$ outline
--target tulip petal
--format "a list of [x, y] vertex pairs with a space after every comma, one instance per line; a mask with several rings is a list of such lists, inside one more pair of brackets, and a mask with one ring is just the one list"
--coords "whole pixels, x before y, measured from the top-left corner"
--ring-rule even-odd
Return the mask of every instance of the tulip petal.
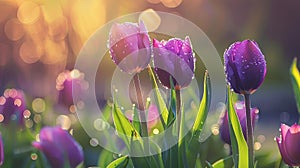
[[43, 152], [48, 160], [52, 167], [63, 168], [65, 164], [65, 161], [69, 162], [71, 168], [75, 168], [78, 165], [83, 161], [83, 152], [81, 147], [72, 137], [69, 133], [59, 127], [45, 127], [41, 130], [40, 135], [40, 142], [33, 142], [32, 145], [36, 148]]
[[294, 125], [292, 126], [291, 126], [289, 130], [288, 130], [286, 134], [286, 138], [283, 142], [285, 146], [288, 157], [292, 162], [294, 166], [296, 166], [300, 165], [300, 126], [298, 125]]
[[288, 153], [287, 155], [285, 147], [281, 138], [277, 137], [276, 136], [276, 141], [278, 145], [280, 153], [282, 157], [283, 161], [291, 166], [293, 165], [293, 163], [289, 158]]
[[227, 50], [225, 50], [224, 56], [225, 72], [227, 81], [231, 87], [236, 93], [243, 94], [245, 93], [250, 94], [254, 92], [262, 83], [265, 77], [266, 73], [266, 62], [263, 55], [258, 46], [256, 42], [249, 40], [245, 40], [241, 42], [236, 42], [231, 45]]

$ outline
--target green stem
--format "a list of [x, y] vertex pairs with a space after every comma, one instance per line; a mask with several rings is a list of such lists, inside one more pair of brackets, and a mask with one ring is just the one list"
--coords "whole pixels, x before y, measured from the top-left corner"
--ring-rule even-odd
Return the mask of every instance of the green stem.
[[175, 89], [176, 97], [176, 112], [178, 124], [178, 134], [179, 136], [180, 129], [181, 115], [181, 108], [180, 110], [181, 106], [181, 98], [180, 91], [179, 89]]
[[147, 122], [145, 112], [145, 107], [143, 103], [143, 97], [142, 92], [140, 86], [140, 82], [139, 75], [137, 74], [133, 77], [134, 79], [134, 83], [136, 91], [137, 98], [138, 104], [138, 108], [140, 111], [139, 113], [140, 117], [142, 130], [141, 131], [143, 137], [147, 137], [148, 135]]
[[254, 150], [253, 145], [254, 143], [253, 138], [254, 140], [253, 131], [252, 120], [251, 116], [250, 103], [250, 94], [244, 94], [245, 103], [246, 111], [247, 133], [247, 142], [248, 148], [249, 164], [249, 168], [253, 168], [254, 166]]

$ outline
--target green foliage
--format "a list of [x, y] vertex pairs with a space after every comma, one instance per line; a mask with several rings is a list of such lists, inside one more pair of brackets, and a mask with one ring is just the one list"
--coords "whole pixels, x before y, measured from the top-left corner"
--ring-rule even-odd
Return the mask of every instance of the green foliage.
[[202, 98], [198, 112], [195, 122], [192, 129], [192, 137], [198, 139], [199, 137], [205, 122], [210, 106], [211, 98], [211, 85], [209, 77], [207, 70], [204, 77], [203, 95]]
[[121, 157], [115, 160], [108, 165], [107, 168], [125, 168], [127, 165], [129, 161], [129, 157], [128, 156], [125, 156]]
[[123, 114], [117, 104], [118, 103], [114, 103], [113, 114], [113, 116], [114, 124], [119, 136], [123, 139], [125, 144], [129, 147], [130, 146], [129, 141], [129, 137], [131, 137], [133, 135], [134, 140], [140, 138], [141, 138], [140, 135], [128, 120]]
[[233, 160], [232, 156], [228, 156], [230, 157], [227, 157], [223, 159], [221, 159], [216, 162], [211, 166], [214, 168], [228, 168], [233, 167]]
[[295, 96], [296, 102], [298, 109], [299, 114], [300, 112], [300, 75], [299, 71], [297, 67], [297, 58], [294, 58], [293, 62], [290, 68], [290, 75], [292, 83]]
[[235, 167], [242, 168], [248, 167], [248, 161], [249, 163], [248, 156], [248, 147], [242, 132], [242, 129], [238, 118], [233, 105], [232, 98], [232, 92], [231, 92], [229, 87], [228, 86], [227, 97], [227, 103], [228, 117], [231, 142], [233, 158], [235, 165]]

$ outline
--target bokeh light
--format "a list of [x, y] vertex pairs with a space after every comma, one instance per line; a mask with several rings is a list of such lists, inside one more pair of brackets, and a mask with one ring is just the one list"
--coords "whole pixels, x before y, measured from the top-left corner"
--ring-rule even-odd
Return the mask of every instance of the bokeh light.
[[40, 98], [37, 98], [33, 100], [32, 103], [32, 107], [35, 112], [40, 113], [45, 111], [46, 105], [45, 101], [44, 100]]
[[40, 6], [37, 4], [31, 1], [23, 1], [18, 10], [17, 14], [19, 21], [23, 23], [24, 24], [31, 24], [37, 21], [41, 15]]

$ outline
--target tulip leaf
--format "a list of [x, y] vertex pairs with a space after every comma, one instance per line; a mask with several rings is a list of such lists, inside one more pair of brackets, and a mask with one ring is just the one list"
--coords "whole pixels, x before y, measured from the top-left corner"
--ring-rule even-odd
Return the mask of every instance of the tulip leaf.
[[129, 161], [129, 157], [128, 156], [125, 156], [121, 157], [115, 160], [108, 165], [107, 168], [126, 168], [127, 165]]
[[212, 167], [215, 168], [225, 168], [232, 167], [233, 165], [233, 160], [232, 156], [228, 156], [230, 157], [227, 157], [223, 159], [221, 159], [212, 164]]
[[194, 138], [198, 139], [203, 128], [205, 120], [206, 120], [208, 112], [210, 107], [211, 99], [211, 85], [209, 75], [207, 71], [206, 70], [204, 77], [203, 94], [201, 102], [199, 107], [197, 116], [194, 124], [192, 128], [192, 138]]
[[153, 72], [151, 67], [149, 67], [148, 70], [149, 70], [149, 74], [153, 82], [153, 87], [155, 92], [154, 93], [155, 102], [157, 103], [158, 109], [161, 115], [160, 116], [163, 127], [166, 128], [166, 125], [168, 125], [168, 122], [169, 112], [166, 105], [160, 92], [158, 88], [158, 87], [155, 76]]
[[297, 67], [297, 58], [294, 58], [293, 62], [290, 68], [290, 74], [292, 83], [295, 96], [297, 106], [299, 114], [300, 112], [300, 75], [299, 71]]
[[114, 102], [113, 115], [114, 124], [119, 136], [122, 138], [127, 146], [130, 146], [128, 137], [129, 138], [130, 136], [131, 138], [132, 132], [134, 136], [132, 137], [135, 139], [139, 139], [141, 138], [139, 133], [138, 132], [132, 125], [124, 115], [121, 111], [116, 102], [115, 104]]
[[228, 85], [227, 98], [227, 102], [228, 118], [230, 134], [231, 143], [233, 158], [234, 164], [235, 162], [235, 167], [242, 168], [248, 167], [249, 160], [248, 155], [248, 148], [247, 144], [243, 135], [241, 126], [235, 110], [233, 105], [232, 96], [232, 91], [231, 93], [230, 88]]

